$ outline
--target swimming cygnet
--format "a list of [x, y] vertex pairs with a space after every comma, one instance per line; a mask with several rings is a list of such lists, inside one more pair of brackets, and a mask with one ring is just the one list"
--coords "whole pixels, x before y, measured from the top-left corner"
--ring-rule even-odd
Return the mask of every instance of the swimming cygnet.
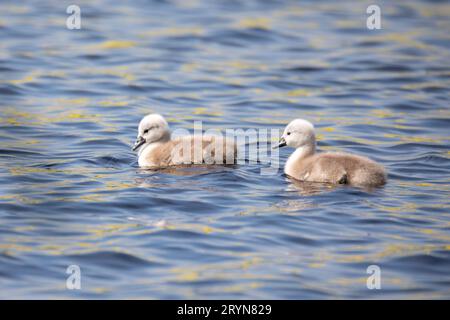
[[316, 142], [314, 130], [314, 126], [308, 121], [301, 119], [297, 119], [289, 123], [284, 132], [277, 147], [291, 146], [296, 149], [286, 162], [285, 169], [285, 173], [290, 176], [301, 181], [322, 182], [337, 184], [347, 184], [357, 186], [379, 186], [386, 183], [386, 174], [384, 168], [379, 164], [365, 157], [350, 154], [340, 153], [315, 153], [316, 149]]
[[172, 139], [168, 124], [164, 118], [158, 114], [150, 114], [141, 119], [138, 129], [138, 135], [132, 151], [139, 150], [138, 154], [139, 158], [138, 162], [140, 167], [147, 167], [160, 168], [177, 165], [198, 164], [231, 164], [235, 163], [237, 153], [237, 149], [234, 140], [228, 140], [219, 136], [188, 136]]

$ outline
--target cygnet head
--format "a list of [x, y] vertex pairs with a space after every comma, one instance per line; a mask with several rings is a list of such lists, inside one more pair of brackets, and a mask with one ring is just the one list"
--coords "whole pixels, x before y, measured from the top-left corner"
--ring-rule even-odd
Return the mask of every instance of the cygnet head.
[[168, 124], [162, 116], [158, 114], [149, 114], [142, 119], [139, 124], [138, 128], [138, 132], [137, 139], [134, 145], [133, 150], [134, 151], [138, 149], [144, 145], [147, 145], [155, 142], [164, 141], [170, 140], [170, 132]]
[[295, 119], [287, 125], [277, 147], [282, 147], [287, 146], [297, 148], [307, 145], [315, 146], [315, 139], [314, 126], [309, 122], [305, 120], [301, 119]]

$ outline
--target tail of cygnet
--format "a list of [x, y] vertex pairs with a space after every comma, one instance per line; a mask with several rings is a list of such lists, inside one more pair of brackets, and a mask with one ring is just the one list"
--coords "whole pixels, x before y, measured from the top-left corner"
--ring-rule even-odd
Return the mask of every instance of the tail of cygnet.
[[356, 186], [367, 187], [374, 187], [381, 186], [386, 184], [387, 178], [386, 172], [384, 168], [380, 165], [376, 163], [370, 163], [370, 165], [363, 166], [358, 168], [353, 172], [349, 174], [348, 180], [349, 184]]

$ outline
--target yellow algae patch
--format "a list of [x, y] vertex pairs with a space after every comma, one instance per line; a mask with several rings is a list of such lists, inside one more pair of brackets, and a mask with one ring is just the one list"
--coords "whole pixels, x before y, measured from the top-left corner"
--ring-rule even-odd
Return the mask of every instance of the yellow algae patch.
[[365, 256], [361, 255], [350, 255], [338, 259], [339, 262], [348, 263], [362, 262], [366, 260], [367, 259]]
[[[446, 191], [450, 191], [450, 186], [448, 185], [444, 185], [427, 183], [425, 182], [426, 185], [423, 185], [423, 187], [432, 188], [433, 190]], [[403, 181], [404, 182], [398, 182], [399, 186], [404, 187], [419, 186], [420, 183]], [[438, 208], [446, 208], [448, 207], [444, 204], [430, 204], [431, 207]]]
[[413, 203], [405, 203], [399, 206], [388, 206], [380, 205], [376, 206], [378, 209], [390, 212], [396, 212], [417, 211], [417, 205]]
[[44, 76], [57, 76], [62, 77], [64, 76], [64, 72], [60, 71], [44, 72], [46, 71], [33, 71], [33, 72], [20, 79], [10, 80], [4, 80], [6, 81], [1, 80], [0, 82], [5, 82], [17, 85], [33, 82], [35, 81], [37, 77]]
[[431, 229], [427, 229], [423, 228], [425, 229], [418, 229], [418, 232], [425, 234], [429, 234], [430, 235], [438, 233], [437, 230]]
[[83, 114], [80, 112], [73, 112], [69, 113], [64, 113], [56, 116], [48, 117], [43, 116], [39, 115], [35, 115], [33, 119], [37, 121], [33, 121], [30, 123], [43, 124], [54, 123], [56, 122], [76, 120], [82, 119], [86, 119], [90, 121], [97, 122], [98, 122], [100, 115], [92, 114]]
[[360, 278], [339, 278], [330, 280], [330, 282], [336, 285], [343, 286], [352, 286], [364, 283], [367, 281], [367, 278], [363, 277], [358, 277]]
[[100, 115], [92, 114], [84, 114], [80, 112], [73, 112], [69, 113], [66, 113], [57, 117], [44, 119], [46, 122], [56, 122], [74, 120], [86, 120], [94, 122], [98, 122], [98, 117], [99, 119]]
[[129, 102], [127, 101], [110, 101], [106, 100], [108, 101], [103, 101], [99, 102], [99, 105], [104, 106], [115, 106], [119, 107], [124, 106], [128, 106], [129, 104]]
[[27, 226], [15, 227], [14, 230], [18, 232], [28, 231], [32, 231], [36, 229], [35, 227], [30, 225], [31, 226]]
[[[81, 200], [88, 202], [99, 202], [103, 201], [105, 197], [104, 196], [103, 194], [91, 194], [89, 195], [79, 196], [78, 199]], [[72, 200], [67, 199], [70, 201]]]
[[53, 71], [43, 74], [47, 76], [57, 77], [61, 77], [61, 78], [66, 76], [66, 72], [60, 70], [57, 70]]
[[93, 288], [92, 291], [93, 292], [98, 294], [102, 294], [107, 293], [112, 291], [111, 289], [102, 287], [95, 287], [97, 288]]
[[149, 37], [168, 36], [172, 36], [197, 35], [202, 35], [206, 32], [203, 28], [199, 27], [189, 27], [179, 28], [174, 27], [170, 28], [163, 28], [151, 30], [146, 31], [140, 34], [141, 37]]
[[[406, 129], [419, 128], [417, 127], [416, 127], [408, 125], [393, 125], [393, 128], [400, 129]], [[397, 122], [396, 120], [395, 122]]]
[[198, 272], [192, 271], [190, 272], [184, 272], [178, 275], [177, 278], [178, 281], [185, 282], [195, 281], [199, 279], [200, 278]]
[[422, 187], [429, 187], [434, 186], [433, 184], [429, 183], [417, 183], [414, 185]]
[[49, 251], [57, 251], [58, 253], [62, 251], [64, 248], [64, 246], [52, 244], [49, 244], [40, 246], [39, 247], [40, 250]]
[[105, 68], [87, 68], [80, 70], [80, 72], [85, 73], [92, 75], [109, 75], [117, 77], [122, 78], [128, 81], [132, 81], [135, 80], [135, 76], [127, 70], [128, 70], [128, 66], [116, 66], [118, 67], [103, 69]]
[[[300, 6], [296, 6], [295, 5], [291, 6], [285, 7], [280, 10], [273, 11], [272, 14], [274, 17], [281, 18], [288, 16], [295, 16], [297, 17], [304, 16], [305, 12]], [[304, 24], [303, 22], [302, 25]], [[297, 24], [292, 24], [295, 25]]]
[[130, 188], [135, 187], [135, 184], [128, 183], [116, 181], [109, 181], [105, 183], [105, 188], [109, 190], [121, 190]]
[[9, 171], [11, 175], [20, 175], [32, 173], [64, 173], [64, 171], [62, 170], [51, 169], [47, 168], [29, 167], [15, 167], [10, 169]]
[[28, 119], [33, 117], [33, 115], [27, 112], [17, 111], [13, 109], [8, 109], [3, 112], [9, 115], [12, 115], [21, 118], [28, 118]]
[[80, 247], [85, 248], [93, 247], [94, 245], [93, 243], [83, 242], [79, 242], [76, 244]]
[[186, 63], [182, 65], [180, 69], [182, 72], [186, 72], [189, 73], [198, 68], [198, 64], [196, 63]]
[[310, 263], [308, 266], [308, 267], [313, 268], [321, 268], [325, 266], [325, 263]]
[[424, 137], [419, 137], [409, 136], [397, 134], [383, 134], [383, 136], [387, 138], [398, 139], [404, 142], [413, 142], [420, 143], [424, 142], [433, 143], [440, 143], [441, 141], [440, 139]]
[[9, 118], [5, 121], [9, 124], [12, 125], [19, 125], [22, 124], [15, 119]]
[[266, 66], [264, 65], [246, 62], [241, 60], [231, 60], [233, 61], [228, 61], [225, 65], [234, 69], [242, 70], [249, 69], [254, 69], [265, 70], [266, 68]]
[[91, 233], [94, 237], [95, 238], [99, 237], [102, 238], [102, 237], [111, 233], [120, 232], [127, 229], [132, 228], [138, 227], [138, 225], [136, 224], [132, 224], [126, 223], [128, 224], [112, 224], [102, 225], [97, 228], [94, 228], [86, 230], [87, 232]]
[[385, 110], [380, 109], [376, 109], [371, 111], [372, 115], [379, 118], [384, 118], [393, 117], [394, 115], [394, 114]]
[[222, 113], [215, 111], [211, 111], [206, 108], [202, 107], [198, 107], [200, 108], [196, 108], [193, 110], [193, 114], [198, 115], [204, 115], [217, 116], [221, 116], [222, 114]]
[[132, 41], [114, 40], [111, 40], [103, 42], [97, 46], [102, 49], [116, 49], [127, 48], [136, 46], [136, 42]]
[[238, 284], [225, 287], [224, 286], [221, 290], [221, 292], [226, 292], [230, 293], [237, 292], [244, 292], [248, 290], [250, 287], [250, 289], [254, 289], [258, 288], [262, 286], [261, 284], [256, 282], [251, 282], [253, 283], [245, 284]]
[[19, 14], [25, 14], [30, 12], [30, 8], [26, 6], [12, 5], [11, 5], [4, 8], [6, 12], [10, 13]]
[[375, 255], [380, 258], [393, 257], [391, 256], [405, 255], [414, 253], [418, 254], [419, 253], [423, 253], [428, 254], [435, 250], [437, 250], [441, 247], [433, 245], [423, 245], [403, 244], [393, 244], [388, 246], [382, 251]]
[[247, 121], [251, 121], [257, 123], [265, 124], [282, 125], [286, 126], [286, 120], [284, 119], [273, 119], [257, 117], [247, 117], [246, 119]]
[[67, 118], [72, 119], [78, 119], [87, 118], [88, 116], [83, 114], [77, 113], [71, 113], [67, 115]]
[[189, 230], [206, 234], [209, 234], [215, 232], [223, 232], [224, 230], [216, 228], [211, 227], [206, 225], [196, 224], [186, 224], [182, 223], [184, 224], [171, 225], [167, 225], [163, 227], [170, 230]]
[[58, 104], [59, 103], [61, 104], [78, 105], [85, 105], [89, 103], [89, 98], [84, 97], [80, 97], [82, 98], [70, 99], [60, 98], [56, 100]]
[[429, 17], [443, 17], [447, 18], [450, 14], [450, 6], [446, 5], [443, 5], [433, 4], [433, 6], [422, 6], [418, 8], [417, 9], [422, 16]]
[[16, 80], [12, 80], [9, 82], [16, 85], [32, 82], [36, 79], [35, 78], [33, 75], [29, 75], [21, 79]]
[[202, 229], [202, 232], [206, 234], [212, 233], [214, 230], [214, 229], [208, 226], [204, 226]]
[[321, 130], [328, 132], [332, 132], [336, 130], [332, 127], [324, 127], [326, 128], [321, 128]]
[[128, 81], [133, 81], [135, 80], [135, 76], [132, 74], [128, 72], [112, 71], [108, 71], [104, 72], [104, 74], [109, 75], [120, 77]]
[[17, 144], [31, 145], [38, 144], [42, 142], [38, 140], [28, 140], [26, 141], [21, 141]]
[[257, 17], [253, 18], [245, 18], [238, 21], [236, 25], [239, 28], [246, 28], [251, 29], [249, 28], [260, 29], [270, 29], [271, 24], [271, 20], [269, 18], [261, 17]]
[[395, 42], [404, 45], [421, 49], [427, 49], [431, 47], [417, 40], [413, 40], [412, 37], [419, 34], [419, 33], [416, 32], [415, 34], [411, 33], [410, 34], [404, 33], [392, 33], [375, 37], [376, 38], [372, 38], [373, 40], [384, 41]]
[[[401, 86], [402, 89], [416, 90], [429, 88], [430, 87], [435, 87], [445, 89], [446, 87], [440, 83], [436, 82], [421, 82], [423, 83], [411, 84], [406, 84]], [[426, 95], [420, 95], [421, 98], [425, 96]]]
[[360, 28], [361, 25], [359, 19], [358, 21], [357, 19], [353, 21], [349, 20], [340, 20], [335, 22], [335, 26], [339, 28], [345, 28], [343, 29], [352, 28]]
[[301, 96], [306, 97], [311, 95], [311, 94], [308, 90], [304, 89], [296, 89], [294, 90], [288, 91], [287, 94], [290, 97], [299, 97]]
[[254, 257], [249, 260], [246, 260], [242, 262], [240, 267], [245, 270], [251, 267], [262, 263], [264, 261], [260, 258], [258, 257]]
[[33, 251], [32, 247], [26, 246], [15, 244], [0, 244], [0, 250], [9, 250], [20, 251], [24, 252]]

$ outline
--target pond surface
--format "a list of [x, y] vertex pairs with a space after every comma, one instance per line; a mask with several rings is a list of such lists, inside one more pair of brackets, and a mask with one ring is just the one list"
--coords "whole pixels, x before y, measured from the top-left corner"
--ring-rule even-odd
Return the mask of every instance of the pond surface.
[[[0, 298], [105, 298], [198, 299], [222, 298], [281, 299], [380, 298], [450, 298], [450, 150], [449, 146], [450, 30], [450, 5], [443, 1], [381, 2], [382, 30], [366, 29], [366, 7], [373, 2], [222, 1], [75, 1], [81, 8], [81, 30], [66, 29], [68, 1], [0, 2]], [[282, 129], [293, 118], [306, 118], [317, 126], [319, 150], [345, 151], [367, 156], [385, 165], [389, 173], [388, 185], [375, 190], [361, 190], [347, 187], [309, 186], [291, 181], [281, 170], [272, 175], [261, 175], [262, 162], [242, 164], [235, 167], [188, 168], [160, 171], [139, 170], [136, 156], [131, 150], [140, 117], [152, 112], [164, 114], [173, 129], [192, 129], [195, 121], [202, 121], [203, 129]], [[66, 290], [67, 266], [78, 265], [81, 270], [81, 290]], [[369, 290], [366, 285], [370, 264], [381, 268], [381, 290]], [[292, 149], [280, 149], [280, 165], [284, 164]], [[275, 144], [276, 136], [267, 141]]]

